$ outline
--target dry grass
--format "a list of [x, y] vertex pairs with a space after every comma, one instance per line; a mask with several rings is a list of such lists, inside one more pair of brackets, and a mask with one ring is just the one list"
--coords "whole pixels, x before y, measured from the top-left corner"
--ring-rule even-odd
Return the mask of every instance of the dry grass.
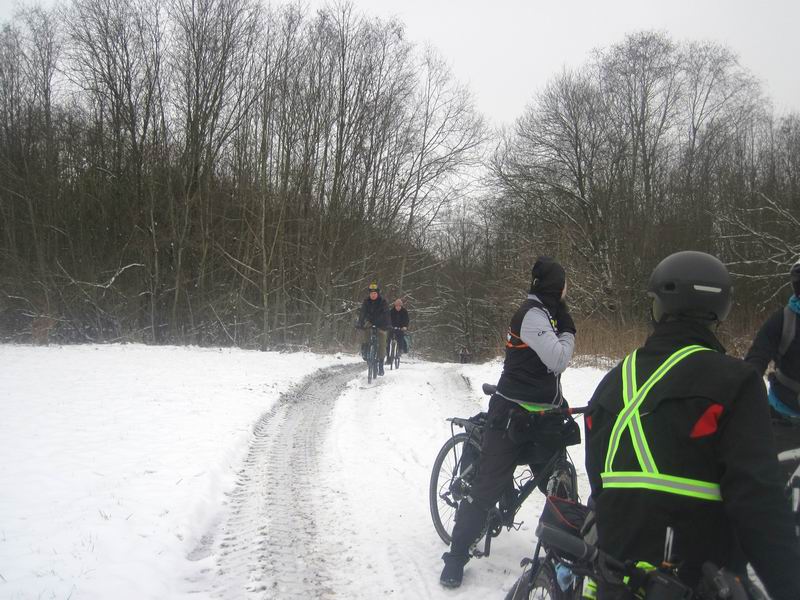
[[650, 331], [647, 324], [633, 324], [627, 327], [616, 327], [606, 322], [592, 321], [580, 321], [576, 323], [578, 331], [576, 338], [576, 355], [572, 366], [593, 366], [601, 368], [610, 368], [634, 349], [642, 345]]
[[[576, 351], [572, 366], [593, 366], [601, 368], [611, 368], [633, 350], [642, 345], [651, 331], [649, 323], [638, 323], [623, 327], [616, 327], [604, 322], [592, 321], [580, 321], [576, 323], [579, 332], [576, 339]], [[717, 335], [729, 355], [740, 358], [744, 357], [758, 329], [769, 314], [745, 315], [734, 321], [727, 322], [716, 331]]]

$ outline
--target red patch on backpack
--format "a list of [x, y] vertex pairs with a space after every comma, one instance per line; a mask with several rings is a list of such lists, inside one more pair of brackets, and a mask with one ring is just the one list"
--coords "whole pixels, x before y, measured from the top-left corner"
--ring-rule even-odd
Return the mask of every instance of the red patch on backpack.
[[720, 404], [711, 404], [695, 424], [690, 435], [692, 439], [708, 436], [716, 432], [719, 418], [723, 410], [723, 406]]

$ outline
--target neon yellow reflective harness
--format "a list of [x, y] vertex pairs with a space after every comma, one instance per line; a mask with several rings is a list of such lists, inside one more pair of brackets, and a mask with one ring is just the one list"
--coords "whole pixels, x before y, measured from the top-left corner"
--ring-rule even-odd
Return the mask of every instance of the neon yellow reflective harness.
[[[624, 407], [613, 426], [601, 479], [605, 488], [636, 488], [653, 490], [712, 501], [721, 501], [722, 497], [718, 483], [704, 481], [669, 475], [660, 472], [653, 457], [643, 431], [639, 409], [651, 389], [678, 363], [695, 352], [712, 350], [698, 345], [690, 345], [676, 351], [655, 371], [641, 387], [637, 387], [636, 370], [636, 350], [623, 361], [623, 393]], [[613, 464], [621, 438], [626, 430], [630, 431], [633, 447], [641, 470], [614, 471]]]

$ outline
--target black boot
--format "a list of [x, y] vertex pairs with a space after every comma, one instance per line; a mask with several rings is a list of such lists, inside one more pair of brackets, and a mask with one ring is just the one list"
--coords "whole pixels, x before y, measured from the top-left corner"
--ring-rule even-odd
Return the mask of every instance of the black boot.
[[470, 558], [465, 555], [457, 555], [448, 552], [442, 555], [445, 564], [440, 577], [440, 584], [445, 587], [450, 588], [456, 588], [461, 586], [463, 578], [464, 567]]
[[384, 374], [384, 366], [383, 361], [379, 361], [378, 370], [378, 374], [379, 376], [383, 376]]
[[478, 538], [486, 522], [488, 512], [476, 504], [467, 500], [462, 500], [455, 515], [455, 521], [452, 534], [452, 540], [450, 552], [446, 553], [441, 557], [446, 562], [439, 580], [443, 586], [452, 588], [459, 587], [462, 581], [464, 566], [469, 559], [469, 548]]

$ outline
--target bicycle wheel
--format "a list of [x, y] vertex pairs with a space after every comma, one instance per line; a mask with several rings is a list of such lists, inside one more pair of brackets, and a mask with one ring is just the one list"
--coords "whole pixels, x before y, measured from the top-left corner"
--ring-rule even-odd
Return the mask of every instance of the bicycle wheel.
[[399, 369], [400, 359], [400, 353], [401, 355], [399, 344], [398, 346], [395, 341], [394, 362], [394, 367], [395, 369]]
[[563, 592], [558, 584], [553, 563], [546, 560], [536, 576], [535, 581], [531, 582], [531, 578], [535, 570], [529, 566], [517, 580], [506, 596], [504, 600], [568, 600], [569, 596], [567, 593]]
[[378, 372], [377, 338], [375, 333], [373, 333], [370, 342], [368, 353], [368, 383], [377, 378]]
[[455, 515], [459, 503], [469, 492], [476, 472], [477, 460], [480, 453], [480, 446], [473, 436], [466, 433], [459, 433], [449, 439], [440, 450], [434, 462], [429, 489], [429, 502], [431, 515], [436, 532], [445, 544], [450, 544]]

